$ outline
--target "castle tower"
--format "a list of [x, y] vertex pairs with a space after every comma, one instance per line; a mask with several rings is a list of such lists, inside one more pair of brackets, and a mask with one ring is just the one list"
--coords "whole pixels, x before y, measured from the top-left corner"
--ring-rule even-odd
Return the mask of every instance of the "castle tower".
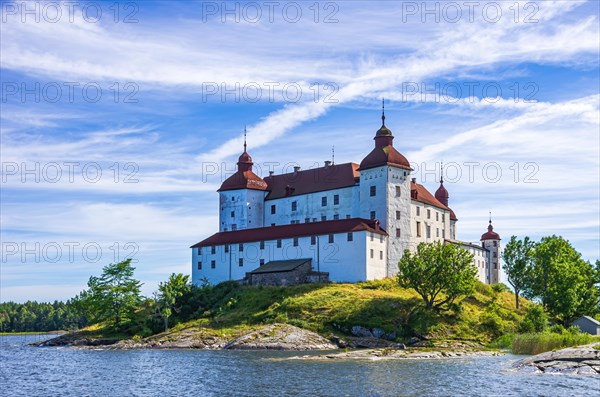
[[398, 271], [398, 263], [405, 249], [408, 249], [411, 238], [410, 223], [411, 194], [410, 187], [410, 176], [411, 168], [407, 159], [394, 148], [393, 143], [394, 137], [391, 130], [386, 127], [385, 122], [384, 104], [382, 104], [382, 124], [374, 137], [375, 147], [362, 161], [359, 166], [360, 174], [360, 217], [368, 219], [378, 219], [382, 228], [388, 233], [387, 260], [387, 276], [394, 276]]
[[481, 236], [482, 246], [489, 251], [489, 257], [486, 266], [486, 283], [491, 284], [500, 282], [500, 256], [501, 252], [500, 241], [501, 239], [498, 233], [493, 231], [491, 216], [490, 214], [488, 229], [488, 231]]
[[253, 162], [251, 157], [247, 152], [246, 135], [246, 131], [244, 128], [244, 151], [240, 156], [237, 163], [237, 171], [223, 182], [218, 191], [220, 195], [219, 232], [238, 230], [261, 227], [264, 225], [263, 211], [265, 192], [267, 188], [267, 183], [252, 171]]

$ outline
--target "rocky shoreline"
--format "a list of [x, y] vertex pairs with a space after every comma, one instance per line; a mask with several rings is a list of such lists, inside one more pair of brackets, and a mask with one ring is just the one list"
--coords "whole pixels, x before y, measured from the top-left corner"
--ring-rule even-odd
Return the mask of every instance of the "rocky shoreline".
[[600, 343], [593, 343], [593, 344], [562, 349], [557, 351], [546, 352], [523, 359], [518, 361], [513, 364], [513, 368], [518, 371], [532, 373], [579, 375], [600, 375]]

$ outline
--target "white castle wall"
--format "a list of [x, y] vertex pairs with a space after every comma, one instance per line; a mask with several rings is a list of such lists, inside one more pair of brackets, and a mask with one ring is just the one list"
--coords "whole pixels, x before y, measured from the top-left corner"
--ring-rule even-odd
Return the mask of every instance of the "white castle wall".
[[219, 214], [219, 232], [236, 230], [240, 230], [252, 228], [263, 227], [264, 198], [265, 196], [265, 191], [246, 189], [239, 189], [237, 190], [226, 191], [218, 193], [220, 197]]
[[[214, 247], [214, 254], [211, 247], [202, 247], [200, 254], [198, 249], [192, 249], [193, 268], [192, 273], [192, 281], [198, 285], [205, 276], [212, 284], [228, 280], [238, 280], [244, 278], [246, 273], [255, 269], [260, 266], [261, 259], [266, 263], [273, 260], [285, 260], [305, 258], [312, 258], [313, 269], [328, 272], [330, 280], [338, 282], [355, 282], [376, 279], [385, 277], [387, 239], [379, 234], [365, 231], [352, 232], [352, 241], [348, 241], [348, 233], [334, 234], [334, 242], [329, 244], [329, 235], [320, 235], [312, 245], [310, 236], [298, 238], [298, 246], [294, 246], [294, 239], [281, 239], [281, 247], [277, 248], [277, 240], [264, 241], [264, 249], [260, 249], [260, 242], [243, 243], [243, 251], [239, 251], [239, 244], [231, 244], [227, 253], [224, 245]], [[371, 248], [373, 252], [373, 258], [369, 257]], [[198, 262], [202, 263], [201, 269], [198, 268]], [[356, 260], [360, 258], [365, 258], [365, 260]], [[242, 261], [240, 266], [240, 257]]]

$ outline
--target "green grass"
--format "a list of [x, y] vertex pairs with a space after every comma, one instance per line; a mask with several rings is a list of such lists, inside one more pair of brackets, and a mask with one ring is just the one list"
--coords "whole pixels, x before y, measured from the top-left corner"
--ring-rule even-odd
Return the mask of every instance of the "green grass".
[[600, 336], [595, 336], [583, 333], [574, 333], [566, 331], [561, 333], [552, 333], [550, 332], [513, 335], [511, 348], [513, 353], [518, 354], [538, 354], [544, 352], [560, 349], [568, 347], [589, 344], [595, 342], [600, 342]]
[[286, 287], [271, 287], [239, 286], [223, 297], [198, 319], [175, 326], [174, 331], [198, 327], [208, 327], [224, 335], [237, 334], [243, 330], [270, 323], [285, 323], [313, 331], [325, 336], [349, 334], [350, 328], [355, 325], [380, 328], [389, 333], [395, 333], [399, 341], [407, 339], [415, 334], [426, 335], [434, 339], [463, 339], [488, 342], [496, 337], [496, 325], [509, 332], [515, 332], [518, 324], [530, 303], [525, 300], [519, 312], [514, 309], [514, 300], [511, 293], [494, 291], [491, 287], [480, 284], [475, 294], [462, 302], [461, 308], [441, 313], [424, 310], [420, 296], [412, 290], [400, 288], [394, 278], [368, 282], [348, 284], [308, 284]]

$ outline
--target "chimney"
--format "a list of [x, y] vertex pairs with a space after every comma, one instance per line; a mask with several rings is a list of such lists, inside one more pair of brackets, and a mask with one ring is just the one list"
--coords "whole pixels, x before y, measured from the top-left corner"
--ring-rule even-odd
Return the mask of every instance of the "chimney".
[[324, 164], [325, 164], [325, 168], [328, 168], [331, 164], [333, 162], [329, 161], [325, 161]]
[[294, 166], [294, 173], [296, 173], [300, 171], [301, 167], [299, 166]]
[[415, 183], [416, 183], [417, 178], [412, 178], [412, 182]]
[[379, 220], [375, 219], [377, 220], [374, 220], [374, 226], [375, 230], [379, 231], [380, 229], [380, 224]]
[[274, 171], [270, 170], [272, 171], [269, 171], [269, 177], [272, 177], [274, 175]]

